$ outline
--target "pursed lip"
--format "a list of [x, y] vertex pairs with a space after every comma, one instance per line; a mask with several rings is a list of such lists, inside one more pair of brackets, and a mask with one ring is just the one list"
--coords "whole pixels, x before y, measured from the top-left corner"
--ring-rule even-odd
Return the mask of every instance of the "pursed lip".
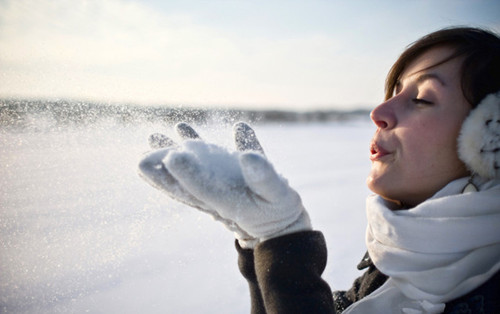
[[376, 161], [387, 155], [391, 154], [391, 153], [374, 140], [374, 141], [371, 142], [370, 147], [370, 155], [369, 157], [371, 161]]

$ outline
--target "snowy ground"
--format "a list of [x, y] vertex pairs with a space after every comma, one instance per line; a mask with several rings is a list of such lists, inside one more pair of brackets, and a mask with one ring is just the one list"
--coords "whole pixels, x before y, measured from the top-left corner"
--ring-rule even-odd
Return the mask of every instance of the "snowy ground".
[[[170, 200], [143, 182], [136, 174], [137, 163], [141, 155], [148, 150], [147, 138], [150, 133], [163, 130], [159, 125], [119, 126], [104, 123], [100, 126], [52, 131], [0, 132], [0, 313], [249, 313], [249, 296], [245, 282], [238, 272], [232, 234], [206, 216]], [[364, 182], [369, 168], [368, 143], [374, 129], [368, 121], [323, 124], [256, 124], [255, 129], [270, 160], [300, 193], [315, 228], [324, 232], [328, 244], [329, 260], [324, 276], [333, 289], [346, 289], [359, 274], [355, 267], [364, 253], [364, 200], [369, 193]], [[214, 126], [197, 128], [204, 138], [226, 145], [230, 145], [231, 131], [229, 126]]]

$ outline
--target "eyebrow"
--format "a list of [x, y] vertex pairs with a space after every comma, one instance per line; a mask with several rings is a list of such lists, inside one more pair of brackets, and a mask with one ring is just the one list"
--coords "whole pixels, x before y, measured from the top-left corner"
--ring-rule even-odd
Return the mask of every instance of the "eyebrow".
[[[421, 74], [417, 77], [416, 81], [418, 85], [422, 85], [425, 81], [431, 80], [435, 80], [443, 86], [447, 86], [447, 85], [442, 78], [438, 75], [434, 73], [423, 73], [425, 74]], [[394, 91], [396, 92], [401, 86], [401, 80], [397, 80], [395, 85], [394, 86]], [[418, 73], [414, 74], [417, 75]]]
[[438, 75], [434, 73], [426, 73], [419, 75], [416, 80], [417, 84], [420, 85], [424, 83], [425, 81], [435, 79], [433, 80], [437, 80], [442, 86], [446, 86], [446, 84], [439, 75]]

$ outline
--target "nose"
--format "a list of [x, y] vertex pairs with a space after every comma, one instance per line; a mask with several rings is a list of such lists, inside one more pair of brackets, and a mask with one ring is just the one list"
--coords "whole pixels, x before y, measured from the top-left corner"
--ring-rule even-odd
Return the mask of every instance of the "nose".
[[371, 111], [370, 116], [371, 119], [378, 128], [383, 129], [391, 129], [396, 125], [397, 121], [394, 105], [394, 99], [390, 99], [376, 107]]

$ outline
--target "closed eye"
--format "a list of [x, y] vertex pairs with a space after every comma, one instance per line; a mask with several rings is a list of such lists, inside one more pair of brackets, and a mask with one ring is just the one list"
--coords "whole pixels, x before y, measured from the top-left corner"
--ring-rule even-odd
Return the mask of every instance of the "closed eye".
[[418, 98], [414, 98], [414, 99], [411, 100], [416, 104], [430, 105], [434, 104], [430, 101], [423, 99]]

